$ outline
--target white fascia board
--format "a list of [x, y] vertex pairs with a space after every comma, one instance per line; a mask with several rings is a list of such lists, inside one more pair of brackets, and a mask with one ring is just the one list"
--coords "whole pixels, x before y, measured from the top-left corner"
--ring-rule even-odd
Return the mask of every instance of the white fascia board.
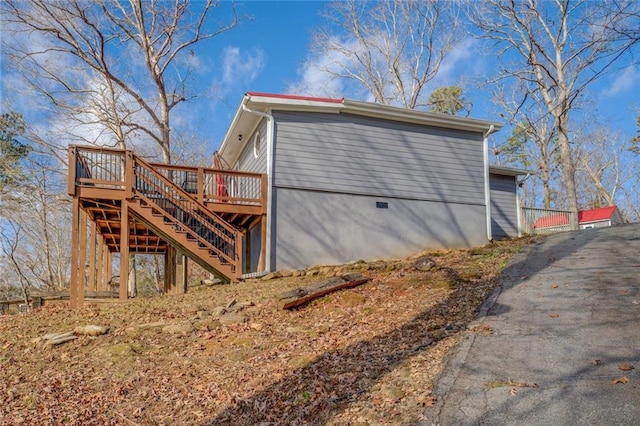
[[343, 103], [341, 102], [328, 102], [320, 100], [306, 99], [302, 99], [282, 97], [261, 96], [257, 95], [248, 95], [247, 107], [253, 109], [270, 108], [271, 110], [298, 111], [329, 112], [337, 113], [344, 108]]
[[530, 174], [534, 174], [534, 172], [521, 169], [505, 167], [492, 165], [489, 165], [489, 169], [490, 173], [495, 174], [507, 176], [517, 176]]
[[493, 126], [494, 131], [500, 130], [503, 126], [501, 123], [468, 118], [447, 115], [407, 109], [345, 99], [343, 102], [345, 107], [343, 112], [348, 113], [371, 117], [431, 126], [459, 130], [486, 133]]

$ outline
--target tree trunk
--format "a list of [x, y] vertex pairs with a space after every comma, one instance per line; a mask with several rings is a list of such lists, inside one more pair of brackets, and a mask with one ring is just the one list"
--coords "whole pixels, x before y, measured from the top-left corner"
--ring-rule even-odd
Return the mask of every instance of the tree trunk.
[[557, 117], [558, 139], [558, 145], [564, 181], [568, 203], [568, 209], [571, 213], [570, 220], [570, 230], [579, 230], [578, 217], [578, 207], [576, 186], [575, 179], [575, 166], [572, 157], [567, 128], [567, 114], [563, 113]]

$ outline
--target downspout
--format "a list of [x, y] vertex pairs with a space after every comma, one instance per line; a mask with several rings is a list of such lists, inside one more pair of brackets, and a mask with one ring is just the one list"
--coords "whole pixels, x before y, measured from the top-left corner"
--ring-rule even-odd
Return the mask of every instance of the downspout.
[[488, 151], [488, 136], [493, 133], [495, 128], [493, 124], [492, 124], [484, 135], [483, 142], [484, 175], [485, 191], [486, 217], [486, 228], [488, 242], [493, 240], [491, 226], [490, 182], [489, 166]]
[[267, 199], [266, 238], [265, 271], [262, 272], [271, 272], [272, 267], [271, 262], [271, 245], [272, 238], [271, 234], [272, 222], [272, 201], [273, 167], [273, 151], [274, 120], [272, 115], [268, 113], [249, 109], [246, 105], [247, 99], [242, 105], [242, 110], [248, 113], [256, 115], [267, 119], [267, 142], [266, 146], [267, 154]]
[[517, 213], [517, 217], [518, 237], [523, 237], [523, 232], [522, 225], [524, 221], [523, 217], [523, 212], [521, 204], [520, 192], [519, 188], [521, 188], [525, 181], [530, 177], [530, 173], [527, 173], [523, 180], [518, 181], [516, 177], [516, 199]]

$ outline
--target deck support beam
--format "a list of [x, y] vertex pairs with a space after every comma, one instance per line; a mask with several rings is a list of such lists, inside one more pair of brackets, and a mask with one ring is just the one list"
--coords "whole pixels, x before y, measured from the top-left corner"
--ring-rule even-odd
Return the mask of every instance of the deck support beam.
[[184, 294], [187, 290], [187, 277], [188, 269], [187, 258], [181, 251], [170, 245], [169, 245], [165, 254], [165, 294]]
[[120, 267], [119, 296], [120, 300], [126, 300], [128, 296], [129, 259], [129, 217], [128, 204], [127, 200], [123, 200], [121, 208], [121, 224], [120, 247]]
[[89, 259], [88, 288], [93, 291], [97, 291], [97, 261], [99, 260], [96, 252], [97, 250], [97, 232], [96, 225], [92, 222], [89, 231]]
[[79, 249], [79, 223], [80, 207], [78, 198], [74, 196], [72, 206], [72, 226], [71, 245], [72, 249], [71, 258], [70, 285], [70, 305], [73, 309], [79, 307], [77, 296], [77, 292], [79, 277], [80, 254]]
[[261, 218], [260, 227], [261, 225], [261, 240], [260, 253], [259, 260], [258, 271], [265, 271], [266, 265], [267, 243], [267, 215], [263, 214]]

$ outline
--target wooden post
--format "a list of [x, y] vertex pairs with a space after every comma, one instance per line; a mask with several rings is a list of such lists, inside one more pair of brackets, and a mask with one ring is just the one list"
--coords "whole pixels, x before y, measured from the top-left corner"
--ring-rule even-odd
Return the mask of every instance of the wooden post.
[[174, 267], [172, 259], [175, 257], [174, 254], [175, 249], [170, 245], [169, 245], [164, 255], [164, 293], [169, 295], [174, 285], [175, 279]]
[[86, 281], [86, 266], [87, 258], [86, 254], [87, 246], [87, 227], [88, 223], [87, 218], [87, 214], [84, 210], [80, 209], [79, 216], [79, 241], [78, 248], [79, 246], [78, 284], [76, 288], [77, 292], [76, 297], [77, 303], [77, 307], [82, 307], [84, 304], [84, 300]]
[[76, 192], [76, 186], [75, 188], [76, 178], [76, 158], [77, 148], [71, 145], [68, 149], [68, 194], [71, 196], [75, 196]]
[[104, 280], [104, 260], [105, 262], [104, 253], [104, 245], [102, 237], [99, 233], [98, 227], [96, 223], [96, 226], [96, 252], [97, 257], [96, 262], [96, 268], [95, 291], [105, 291]]
[[88, 287], [90, 290], [97, 291], [97, 280], [96, 271], [97, 267], [96, 260], [96, 252], [97, 246], [96, 242], [97, 236], [97, 230], [95, 224], [91, 223], [89, 230], [89, 266]]
[[197, 184], [197, 200], [203, 203], [204, 203], [204, 171], [202, 167], [198, 167]]
[[71, 260], [70, 283], [70, 304], [71, 308], [77, 308], [78, 306], [77, 292], [79, 277], [80, 254], [79, 251], [79, 219], [80, 209], [78, 197], [74, 197], [72, 204], [72, 224], [71, 247]]
[[261, 240], [260, 255], [259, 260], [258, 271], [264, 271], [266, 266], [267, 240], [266, 242], [267, 236], [267, 215], [263, 213], [260, 224], [261, 228]]
[[128, 287], [129, 265], [129, 219], [128, 204], [127, 200], [123, 200], [121, 208], [121, 224], [120, 247], [120, 269], [119, 296], [120, 300], [126, 300], [128, 297]]
[[111, 279], [113, 275], [113, 269], [112, 265], [113, 259], [113, 254], [109, 250], [108, 244], [104, 244], [104, 255], [105, 259], [104, 266], [104, 290], [111, 290], [111, 288], [108, 288], [108, 283]]

